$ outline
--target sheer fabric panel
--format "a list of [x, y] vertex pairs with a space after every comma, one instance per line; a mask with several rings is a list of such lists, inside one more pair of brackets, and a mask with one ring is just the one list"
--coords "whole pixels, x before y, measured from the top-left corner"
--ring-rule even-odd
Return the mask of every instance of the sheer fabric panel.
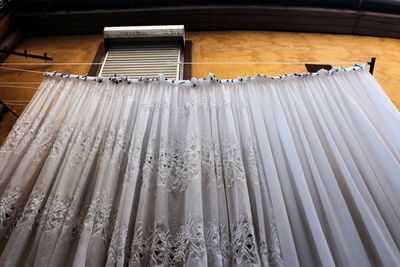
[[319, 76], [291, 77], [276, 79], [258, 76], [253, 79], [221, 83], [212, 78], [172, 83], [168, 81], [86, 81], [72, 78], [46, 77], [35, 97], [17, 122], [0, 150], [0, 266], [7, 266], [309, 266], [400, 266], [400, 114], [370, 74], [364, 69], [351, 71], [321, 72]]

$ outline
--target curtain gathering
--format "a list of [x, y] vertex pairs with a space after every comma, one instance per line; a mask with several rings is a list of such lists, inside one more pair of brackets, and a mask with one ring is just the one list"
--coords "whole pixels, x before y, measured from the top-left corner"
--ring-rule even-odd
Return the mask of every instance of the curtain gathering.
[[221, 81], [213, 77], [183, 81], [158, 80], [116, 78], [110, 79], [48, 74], [34, 98], [16, 123], [0, 150], [0, 266], [7, 266], [328, 266], [400, 266], [400, 115], [374, 79], [362, 66], [351, 69], [338, 69], [311, 74], [270, 77], [260, 76]]

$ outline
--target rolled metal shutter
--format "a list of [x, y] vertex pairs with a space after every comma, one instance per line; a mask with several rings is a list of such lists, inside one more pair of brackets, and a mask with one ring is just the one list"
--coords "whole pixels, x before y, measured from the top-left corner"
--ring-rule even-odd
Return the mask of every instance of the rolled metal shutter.
[[177, 42], [150, 42], [148, 43], [132, 43], [117, 45], [115, 44], [110, 46], [108, 50], [99, 75], [103, 77], [107, 77], [117, 75], [127, 76], [133, 78], [145, 76], [150, 78], [157, 77], [158, 74], [164, 74], [165, 77], [169, 79], [179, 79], [179, 66], [178, 62], [180, 62], [181, 48]]

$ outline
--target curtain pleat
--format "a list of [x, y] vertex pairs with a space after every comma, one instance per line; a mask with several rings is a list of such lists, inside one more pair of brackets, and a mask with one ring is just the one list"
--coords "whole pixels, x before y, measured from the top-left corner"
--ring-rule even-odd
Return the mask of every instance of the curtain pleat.
[[272, 79], [260, 76], [232, 81], [220, 82], [212, 78], [172, 82], [161, 78], [157, 81], [92, 80], [57, 77], [46, 77], [37, 93], [16, 123], [0, 150], [0, 266], [324, 266], [400, 266], [400, 114], [373, 78], [365, 69], [346, 71], [340, 69], [335, 72], [322, 71], [317, 75]]

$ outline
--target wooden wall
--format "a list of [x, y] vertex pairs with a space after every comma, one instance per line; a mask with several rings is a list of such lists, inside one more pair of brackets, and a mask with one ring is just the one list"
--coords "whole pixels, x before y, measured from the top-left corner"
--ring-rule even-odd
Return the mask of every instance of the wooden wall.
[[[50, 56], [54, 58], [54, 63], [69, 63], [92, 62], [98, 47], [103, 37], [99, 35], [92, 35], [88, 36], [75, 36], [28, 38], [23, 39], [15, 51], [23, 51], [27, 49], [29, 53], [42, 55], [45, 51]], [[7, 103], [16, 113], [20, 114], [23, 110], [27, 103], [35, 93], [43, 78], [41, 74], [0, 69], [0, 100]], [[35, 71], [56, 71], [82, 74], [86, 74], [91, 65], [43, 65], [44, 61], [35, 59], [27, 59], [10, 55], [4, 63], [17, 63], [17, 65], [2, 64], [1, 67], [27, 69]], [[4, 119], [0, 123], [0, 144], [4, 139], [14, 124], [16, 119], [9, 111]], [[31, 64], [33, 63], [42, 65], [18, 65], [21, 64]], [[10, 101], [16, 102], [10, 105]]]
[[[349, 62], [335, 65], [348, 65], [352, 62], [366, 62], [373, 56], [378, 57], [374, 75], [396, 106], [400, 109], [400, 39], [327, 34], [295, 33], [255, 31], [226, 31], [222, 32], [187, 32], [187, 39], [192, 40], [193, 50], [193, 62], [213, 62], [217, 61], [230, 62], [298, 61]], [[28, 49], [30, 53], [42, 54], [46, 52], [54, 58], [54, 63], [87, 63], [92, 62], [102, 38], [101, 34], [81, 36], [45, 37], [24, 38], [18, 47], [17, 51]], [[194, 64], [192, 70], [193, 76], [204, 77], [210, 72], [222, 78], [230, 78], [240, 76], [254, 75], [258, 73], [262, 73], [271, 75], [306, 71], [304, 64]], [[21, 113], [26, 102], [31, 99], [43, 76], [39, 74], [0, 69], [0, 99], [7, 102], [15, 101], [12, 107], [17, 113]], [[86, 74], [91, 67], [87, 65], [59, 65], [55, 66], [31, 65], [1, 65], [5, 67], [23, 68], [39, 71], [53, 71]], [[9, 112], [5, 119], [0, 122], [0, 143], [4, 139], [15, 121]], [[11, 56], [4, 63], [43, 63], [43, 61]], [[20, 84], [8, 84], [8, 86], [19, 86], [28, 88], [5, 87], [5, 82], [25, 82]]]

